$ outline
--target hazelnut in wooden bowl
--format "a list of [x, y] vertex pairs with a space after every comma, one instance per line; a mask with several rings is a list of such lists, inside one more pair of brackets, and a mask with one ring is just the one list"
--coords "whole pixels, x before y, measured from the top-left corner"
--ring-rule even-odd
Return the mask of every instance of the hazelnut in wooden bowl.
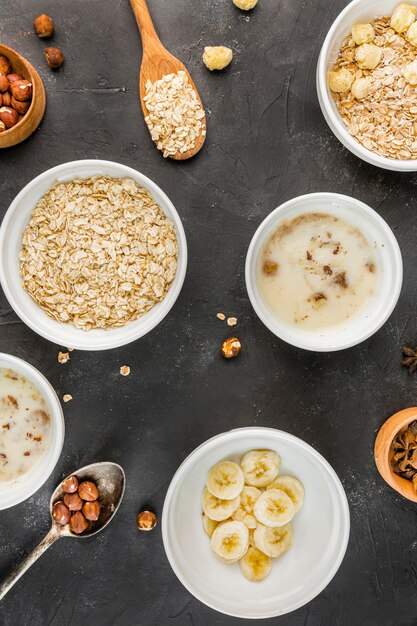
[[417, 407], [412, 407], [397, 412], [386, 421], [379, 431], [375, 442], [374, 451], [375, 462], [382, 477], [390, 486], [407, 499], [417, 503]]
[[0, 95], [1, 99], [0, 114], [0, 148], [6, 148], [18, 144], [27, 138], [37, 129], [44, 115], [46, 103], [45, 90], [39, 75], [32, 65], [14, 50], [0, 43]]

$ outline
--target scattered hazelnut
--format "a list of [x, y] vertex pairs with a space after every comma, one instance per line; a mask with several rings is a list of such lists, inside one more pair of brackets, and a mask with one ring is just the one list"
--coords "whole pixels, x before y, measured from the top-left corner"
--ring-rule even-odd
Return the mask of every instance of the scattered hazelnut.
[[64, 497], [64, 502], [70, 511], [78, 511], [82, 509], [83, 503], [82, 499], [81, 498], [78, 493], [66, 493]]
[[10, 128], [17, 124], [18, 120], [18, 112], [12, 108], [3, 105], [0, 109], [0, 120], [5, 124], [6, 128]]
[[16, 100], [12, 95], [11, 102], [11, 106], [21, 115], [25, 115], [31, 105], [31, 101], [30, 100], [23, 102]]
[[12, 73], [7, 75], [7, 78], [10, 84], [14, 82], [19, 80], [23, 80], [23, 78], [21, 75], [14, 73]]
[[55, 69], [59, 67], [63, 64], [64, 60], [63, 54], [61, 50], [57, 48], [45, 48], [45, 55], [49, 68]]
[[238, 338], [234, 337], [230, 337], [224, 341], [222, 345], [221, 352], [224, 357], [228, 359], [235, 357], [240, 353], [241, 349], [241, 344]]
[[85, 502], [82, 509], [83, 513], [87, 520], [94, 521], [98, 519], [100, 514], [101, 506], [98, 500], [89, 502]]
[[34, 27], [36, 35], [41, 38], [49, 38], [53, 36], [55, 29], [54, 22], [49, 16], [45, 14], [40, 14], [34, 21]]
[[12, 95], [15, 99], [19, 101], [24, 102], [28, 100], [32, 97], [32, 83], [27, 80], [19, 80], [12, 83], [10, 88]]
[[0, 121], [0, 132], [4, 132], [6, 130], [6, 126], [5, 126], [4, 122]]
[[88, 522], [81, 511], [77, 511], [73, 513], [70, 519], [70, 528], [72, 532], [76, 534], [80, 534], [86, 530], [88, 526]]
[[237, 318], [235, 317], [229, 317], [227, 320], [228, 327], [229, 326], [235, 326], [237, 323]]
[[85, 481], [79, 485], [78, 493], [81, 498], [86, 501], [93, 501], [97, 499], [99, 494], [96, 486], [93, 482]]
[[67, 352], [65, 353], [61, 351], [59, 351], [58, 356], [58, 361], [60, 364], [64, 364], [68, 362], [70, 359], [70, 354]]
[[54, 504], [52, 512], [52, 516], [55, 522], [60, 525], [67, 525], [70, 520], [70, 512], [64, 502], [60, 501]]
[[73, 398], [71, 394], [64, 394], [63, 399], [64, 402], [66, 403], [72, 400]]
[[70, 476], [63, 481], [61, 486], [63, 490], [65, 493], [69, 493], [71, 494], [76, 492], [78, 488], [79, 482], [77, 477], [75, 476]]
[[124, 365], [120, 367], [120, 374], [123, 376], [129, 376], [131, 371], [129, 366], [125, 365]]
[[154, 512], [148, 511], [142, 511], [137, 517], [137, 525], [139, 530], [144, 531], [149, 531], [155, 528], [157, 522], [157, 518]]
[[10, 85], [9, 81], [5, 75], [1, 74], [0, 75], [0, 92], [4, 92], [8, 90]]
[[11, 65], [9, 60], [6, 56], [2, 55], [0, 55], [0, 74], [4, 74], [7, 75], [10, 73], [11, 69]]
[[12, 106], [11, 105], [11, 95], [8, 91], [2, 94], [2, 105], [8, 107]]
[[226, 318], [225, 314], [223, 313], [217, 313], [216, 316], [219, 320], [224, 321]]

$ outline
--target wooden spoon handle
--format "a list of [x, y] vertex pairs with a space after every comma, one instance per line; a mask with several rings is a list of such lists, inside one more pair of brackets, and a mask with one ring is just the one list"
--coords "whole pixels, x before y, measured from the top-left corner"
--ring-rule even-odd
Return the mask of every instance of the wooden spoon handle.
[[53, 527], [37, 547], [19, 564], [13, 572], [4, 579], [0, 585], [0, 601], [27, 570], [43, 553], [47, 549], [61, 536]]
[[143, 49], [144, 53], [149, 52], [149, 48], [161, 47], [162, 45], [156, 32], [147, 4], [146, 0], [130, 0], [131, 5], [141, 34]]

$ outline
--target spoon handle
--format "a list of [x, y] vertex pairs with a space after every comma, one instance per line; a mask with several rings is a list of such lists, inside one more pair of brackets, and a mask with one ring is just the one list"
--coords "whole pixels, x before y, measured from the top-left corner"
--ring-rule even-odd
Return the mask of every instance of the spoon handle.
[[13, 572], [4, 579], [0, 585], [0, 601], [33, 563], [60, 537], [60, 533], [56, 529], [52, 528], [35, 549], [17, 566]]
[[130, 0], [130, 1], [135, 17], [138, 26], [141, 34], [143, 49], [144, 51], [153, 46], [153, 47], [162, 45], [157, 34], [147, 5], [146, 0]]

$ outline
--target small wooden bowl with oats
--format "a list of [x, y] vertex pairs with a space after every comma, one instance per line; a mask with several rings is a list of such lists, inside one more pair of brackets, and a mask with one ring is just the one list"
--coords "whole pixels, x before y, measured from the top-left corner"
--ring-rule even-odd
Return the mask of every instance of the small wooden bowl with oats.
[[375, 442], [374, 451], [375, 462], [379, 472], [384, 480], [394, 489], [403, 496], [413, 502], [417, 502], [417, 407], [410, 407], [394, 414], [385, 422], [379, 431]]

